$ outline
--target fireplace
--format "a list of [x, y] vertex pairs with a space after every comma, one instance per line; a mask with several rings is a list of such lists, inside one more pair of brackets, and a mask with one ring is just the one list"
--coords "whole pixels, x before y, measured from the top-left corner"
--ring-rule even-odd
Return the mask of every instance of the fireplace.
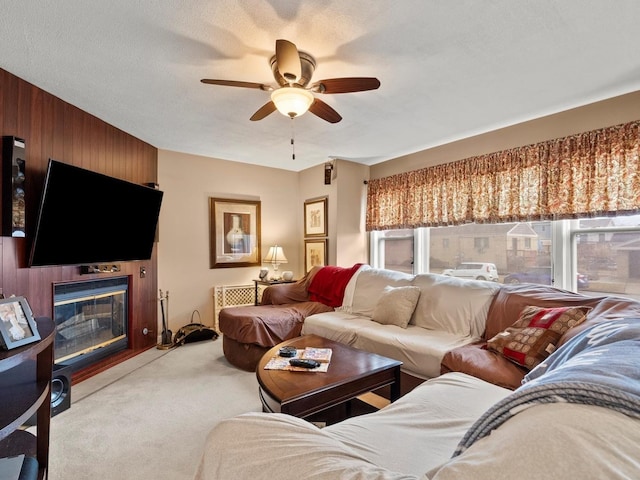
[[56, 325], [56, 333], [54, 345], [54, 362], [59, 365], [68, 365], [75, 372], [128, 347], [128, 277], [111, 277], [110, 278], [60, 284], [54, 285], [54, 317]]

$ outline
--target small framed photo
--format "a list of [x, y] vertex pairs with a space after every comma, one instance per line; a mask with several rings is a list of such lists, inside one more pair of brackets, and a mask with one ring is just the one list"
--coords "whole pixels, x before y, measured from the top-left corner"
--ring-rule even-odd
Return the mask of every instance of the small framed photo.
[[328, 200], [327, 196], [322, 198], [307, 200], [304, 203], [304, 237], [324, 237], [328, 236], [327, 218], [328, 216]]
[[317, 240], [305, 240], [305, 271], [308, 272], [315, 266], [327, 266], [327, 247], [328, 239], [319, 239]]
[[4, 299], [0, 299], [0, 344], [4, 349], [8, 350], [41, 340], [31, 309], [25, 297], [11, 297]]
[[261, 242], [260, 233], [260, 201], [256, 201], [210, 198], [210, 268], [239, 267], [261, 265], [260, 246]]

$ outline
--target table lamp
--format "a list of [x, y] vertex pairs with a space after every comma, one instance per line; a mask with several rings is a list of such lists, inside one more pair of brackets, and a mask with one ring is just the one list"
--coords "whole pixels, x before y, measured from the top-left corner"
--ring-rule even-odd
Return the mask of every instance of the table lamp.
[[289, 263], [285, 255], [281, 246], [275, 245], [270, 247], [264, 261], [272, 264], [273, 270], [273, 275], [270, 280], [280, 280], [281, 278], [278, 272], [279, 265], [285, 263]]

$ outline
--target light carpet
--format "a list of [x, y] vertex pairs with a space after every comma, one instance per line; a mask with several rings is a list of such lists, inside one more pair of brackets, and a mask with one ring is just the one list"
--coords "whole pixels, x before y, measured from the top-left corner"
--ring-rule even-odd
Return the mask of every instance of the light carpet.
[[50, 463], [49, 480], [120, 479], [191, 480], [203, 450], [206, 435], [218, 421], [241, 413], [261, 410], [255, 373], [241, 371], [228, 363], [222, 354], [222, 337], [214, 341], [205, 341], [188, 344], [169, 350], [152, 349], [72, 387], [72, 407], [51, 419]]

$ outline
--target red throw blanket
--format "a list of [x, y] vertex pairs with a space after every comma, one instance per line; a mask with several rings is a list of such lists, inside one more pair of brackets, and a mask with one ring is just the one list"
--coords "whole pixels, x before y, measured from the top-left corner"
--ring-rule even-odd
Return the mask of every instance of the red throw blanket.
[[341, 306], [345, 289], [349, 281], [353, 275], [362, 265], [362, 263], [358, 263], [349, 268], [334, 266], [326, 266], [321, 268], [314, 276], [308, 288], [310, 296], [310, 300], [322, 303], [334, 308]]

